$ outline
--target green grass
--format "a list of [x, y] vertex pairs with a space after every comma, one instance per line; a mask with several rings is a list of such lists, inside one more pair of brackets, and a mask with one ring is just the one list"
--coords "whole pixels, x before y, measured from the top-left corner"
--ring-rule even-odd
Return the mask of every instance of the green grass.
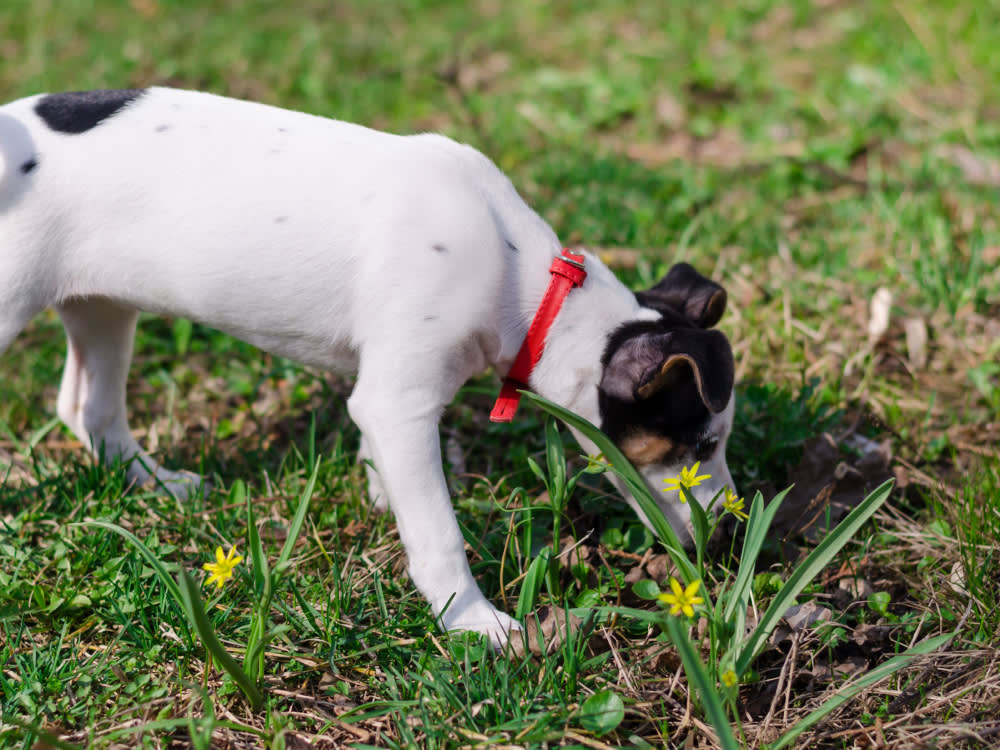
[[[654, 282], [676, 260], [685, 259], [726, 285], [731, 305], [721, 325], [736, 350], [739, 402], [729, 461], [742, 491], [786, 487], [789, 468], [814, 459], [809, 441], [823, 431], [890, 441], [902, 489], [806, 593], [831, 611], [831, 624], [803, 631], [765, 651], [740, 695], [746, 744], [760, 747], [834, 692], [845, 672], [872, 670], [915, 638], [956, 631], [948, 651], [860, 695], [814, 730], [839, 747], [876, 740], [973, 747], [996, 742], [1000, 509], [1000, 224], [997, 27], [1000, 11], [989, 3], [753, 1], [716, 3], [423, 2], [183, 3], [173, 0], [12, 0], [0, 8], [0, 101], [42, 91], [163, 84], [206, 89], [404, 132], [439, 130], [493, 157], [564, 240], [610, 252], [623, 280], [636, 287]], [[677, 655], [641, 622], [599, 622], [546, 655], [496, 656], [481, 644], [439, 634], [408, 580], [392, 519], [370, 513], [345, 402], [351, 380], [305, 370], [201, 327], [146, 317], [140, 327], [128, 398], [133, 425], [166, 465], [198, 470], [218, 478], [210, 496], [182, 503], [147, 492], [126, 492], [123, 470], [93, 463], [52, 418], [64, 351], [58, 320], [49, 312], [35, 320], [0, 361], [0, 747], [32, 747], [39, 731], [85, 747], [217, 744], [289, 746], [302, 739], [362, 746], [676, 746], [714, 741], [685, 715], [688, 693]], [[162, 561], [197, 572], [219, 544], [246, 546], [248, 511], [228, 494], [236, 480], [246, 481], [265, 550], [274, 563], [316, 458], [321, 458], [315, 496], [293, 554], [294, 570], [275, 591], [270, 621], [288, 627], [265, 651], [265, 710], [252, 712], [233, 681], [212, 665], [152, 568], [121, 537], [79, 522], [97, 518], [131, 529]], [[470, 385], [444, 416], [444, 437], [464, 449], [463, 464], [448, 467], [474, 570], [490, 598], [513, 613], [538, 550], [553, 544], [551, 512], [524, 510], [543, 490], [526, 459], [544, 460], [543, 418], [527, 409], [508, 427], [485, 421], [495, 383], [488, 376]], [[587, 479], [561, 517], [559, 547], [580, 544], [537, 592], [553, 608], [640, 604], [630, 586], [636, 575], [663, 579], [662, 551], [606, 486]], [[208, 616], [224, 645], [241, 658], [254, 610], [253, 582], [246, 567], [220, 593], [206, 590]], [[868, 302], [882, 285], [892, 292], [890, 327], [878, 341], [868, 341]], [[583, 707], [603, 704], [608, 690], [624, 699], [624, 718], [609, 729]], [[768, 560], [794, 561], [805, 544], [799, 537], [767, 540]], [[921, 320], [929, 333], [923, 364], [906, 342], [906, 320]], [[760, 572], [788, 576], [786, 563]], [[834, 481], [832, 465], [813, 478]]]

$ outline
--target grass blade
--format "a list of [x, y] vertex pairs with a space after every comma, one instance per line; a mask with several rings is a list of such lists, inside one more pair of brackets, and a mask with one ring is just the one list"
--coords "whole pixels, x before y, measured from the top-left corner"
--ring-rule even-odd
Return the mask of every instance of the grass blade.
[[535, 607], [538, 595], [549, 569], [549, 562], [551, 558], [551, 548], [545, 546], [531, 563], [525, 575], [515, 614], [517, 620], [522, 621]]
[[130, 543], [140, 554], [155, 572], [158, 578], [166, 588], [177, 605], [179, 613], [183, 614], [185, 610], [184, 601], [181, 591], [165, 564], [155, 556], [147, 546], [131, 532], [116, 524], [97, 520], [91, 520], [78, 523], [74, 525], [102, 528], [114, 532]]
[[849, 685], [838, 691], [836, 695], [824, 702], [820, 707], [809, 714], [797, 723], [776, 742], [769, 746], [769, 750], [778, 750], [792, 742], [803, 732], [818, 722], [835, 709], [853, 698], [865, 689], [890, 676], [906, 666], [915, 658], [932, 652], [954, 637], [954, 633], [947, 633], [927, 639], [903, 653], [895, 656], [870, 671]]
[[720, 744], [723, 750], [739, 750], [739, 745], [735, 737], [713, 677], [708, 673], [687, 633], [687, 622], [670, 615], [666, 620], [666, 628], [671, 639], [677, 648], [690, 684], [697, 690], [707, 717], [715, 730]]
[[270, 580], [270, 569], [261, 541], [252, 504], [242, 481], [238, 480], [234, 484], [230, 494], [230, 501], [234, 504], [245, 504], [247, 511], [247, 541], [251, 573], [254, 585], [254, 589], [258, 599], [269, 598]]
[[244, 670], [228, 652], [218, 639], [203, 607], [199, 586], [186, 570], [182, 570], [178, 578], [179, 588], [187, 615], [211, 657], [229, 673], [250, 702], [254, 710], [258, 710], [263, 703], [263, 696]]
[[704, 554], [709, 535], [709, 525], [707, 513], [694, 497], [689, 488], [682, 485], [680, 489], [681, 496], [688, 505], [690, 510], [693, 534], [695, 544], [696, 560], [695, 565], [698, 570], [704, 570]]
[[300, 497], [297, 508], [275, 567], [275, 572], [281, 574], [286, 569], [297, 539], [301, 531], [316, 484], [322, 460], [317, 459], [307, 484]]
[[756, 562], [774, 517], [791, 486], [777, 494], [765, 508], [763, 498], [758, 490], [751, 504], [746, 526], [747, 530], [741, 555], [739, 567], [732, 591], [728, 593], [727, 601], [723, 616], [725, 621], [730, 621], [737, 612], [744, 612], [749, 601], [749, 595], [756, 570]]
[[545, 429], [547, 467], [553, 485], [549, 488], [551, 502], [558, 505], [560, 511], [565, 499], [566, 479], [566, 459], [564, 446], [555, 419], [551, 417], [546, 420]]
[[784, 614], [794, 603], [797, 596], [833, 558], [840, 550], [887, 499], [893, 486], [893, 480], [887, 480], [875, 490], [860, 504], [846, 516], [842, 522], [832, 531], [821, 542], [793, 572], [777, 594], [748, 640], [742, 647], [736, 662], [736, 673], [742, 675], [762, 648], [771, 632]]

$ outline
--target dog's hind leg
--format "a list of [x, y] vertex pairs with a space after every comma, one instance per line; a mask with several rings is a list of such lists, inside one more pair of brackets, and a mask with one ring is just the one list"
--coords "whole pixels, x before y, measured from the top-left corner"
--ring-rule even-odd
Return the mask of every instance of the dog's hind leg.
[[108, 300], [91, 298], [68, 301], [56, 307], [67, 334], [67, 357], [57, 404], [58, 415], [82, 442], [109, 464], [118, 460], [127, 465], [128, 481], [144, 485], [154, 476], [156, 484], [177, 497], [187, 497], [198, 491], [203, 480], [195, 475], [164, 470], [141, 448], [129, 430], [126, 413], [126, 382], [131, 359], [138, 311], [118, 305]]

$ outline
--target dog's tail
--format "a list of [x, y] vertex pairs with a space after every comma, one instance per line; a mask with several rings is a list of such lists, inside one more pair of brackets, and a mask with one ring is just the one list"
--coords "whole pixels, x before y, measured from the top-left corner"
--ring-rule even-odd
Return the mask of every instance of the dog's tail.
[[38, 167], [39, 159], [34, 143], [29, 131], [21, 120], [0, 111], [0, 206], [9, 203], [10, 198], [21, 190], [26, 183], [26, 178]]

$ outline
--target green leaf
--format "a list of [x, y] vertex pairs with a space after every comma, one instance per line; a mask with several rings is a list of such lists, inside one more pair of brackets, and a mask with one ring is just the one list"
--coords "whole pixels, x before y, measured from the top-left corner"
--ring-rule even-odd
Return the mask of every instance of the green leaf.
[[868, 598], [868, 605], [873, 611], [882, 616], [888, 615], [888, 608], [891, 602], [891, 594], [888, 592], [873, 592]]
[[536, 461], [529, 455], [526, 460], [531, 471], [538, 479], [544, 483], [547, 492], [549, 488], [549, 480], [547, 476]]
[[640, 598], [646, 600], [656, 600], [661, 592], [659, 587], [656, 582], [650, 579], [641, 579], [633, 584], [632, 591]]
[[179, 318], [173, 321], [172, 330], [175, 348], [178, 355], [184, 356], [188, 351], [193, 331], [193, 324], [189, 319]]
[[624, 547], [625, 538], [620, 528], [613, 527], [609, 527], [601, 534], [600, 541], [603, 545], [611, 549], [620, 549]]
[[38, 747], [50, 746], [59, 750], [83, 750], [81, 746], [65, 741], [34, 723], [23, 720], [11, 715], [4, 715], [4, 722], [22, 729], [26, 734], [25, 745], [29, 744], [32, 739], [37, 742], [31, 746]]
[[624, 704], [621, 697], [615, 692], [611, 690], [602, 690], [589, 697], [580, 707], [579, 720], [581, 727], [599, 736], [603, 735], [617, 728], [624, 718]]
[[598, 616], [619, 615], [652, 625], [662, 625], [664, 621], [668, 616], [664, 610], [650, 610], [619, 606], [605, 606], [594, 608]]
[[779, 592], [784, 584], [784, 581], [779, 573], [765, 571], [754, 576], [752, 583], [752, 591], [754, 596], [759, 599], [771, 596]]
[[742, 645], [736, 663], [736, 672], [741, 675], [746, 672], [752, 661], [763, 648], [769, 635], [804, 588], [823, 570], [842, 548], [887, 499], [893, 486], [893, 480], [888, 480], [877, 488], [860, 504], [831, 532], [823, 540], [792, 573], [779, 591], [762, 617], [750, 638]]
[[523, 582], [515, 614], [516, 619], [523, 621], [527, 615], [535, 609], [537, 599], [548, 570], [549, 562], [551, 558], [551, 548], [545, 547], [539, 553], [529, 566]]
[[263, 661], [264, 650], [268, 644], [280, 635], [291, 630], [291, 626], [285, 624], [281, 624], [273, 627], [265, 633], [257, 638], [252, 647], [248, 644], [248, 650], [244, 663], [252, 665]]
[[547, 465], [551, 484], [549, 485], [550, 501], [554, 505], [557, 512], [562, 510], [566, 497], [566, 461], [564, 445], [555, 419], [550, 417], [545, 424], [546, 451]]
[[638, 524], [630, 527], [626, 533], [624, 539], [624, 546], [630, 553], [641, 555], [654, 544], [655, 539], [651, 531], [643, 524]]

